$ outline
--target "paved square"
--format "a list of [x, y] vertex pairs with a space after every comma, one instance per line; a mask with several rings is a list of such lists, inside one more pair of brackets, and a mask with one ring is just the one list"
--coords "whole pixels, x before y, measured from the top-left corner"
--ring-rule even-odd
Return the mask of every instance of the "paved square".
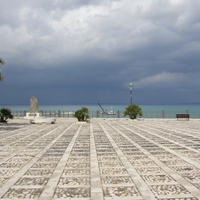
[[148, 119], [140, 120], [118, 119], [91, 119], [91, 123], [82, 123], [78, 122], [73, 118], [58, 118], [55, 124], [30, 124], [28, 120], [20, 119], [10, 120], [8, 124], [0, 124], [0, 199], [5, 200], [15, 199], [58, 200], [68, 199], [101, 200], [189, 200], [200, 200], [200, 120], [196, 119], [192, 119], [189, 121], [178, 121], [175, 119]]

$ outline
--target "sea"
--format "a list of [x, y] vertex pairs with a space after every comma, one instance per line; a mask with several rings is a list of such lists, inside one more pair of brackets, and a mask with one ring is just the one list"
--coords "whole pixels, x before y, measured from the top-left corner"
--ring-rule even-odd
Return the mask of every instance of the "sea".
[[[163, 105], [142, 105], [136, 104], [139, 105], [142, 109], [144, 111], [188, 111], [200, 111], [200, 104], [183, 104]], [[102, 110], [98, 104], [96, 105], [39, 105], [39, 110], [46, 111], [75, 111], [81, 108], [82, 107], [86, 107], [91, 111], [100, 111]], [[4, 107], [7, 108], [11, 109], [13, 111], [29, 111], [29, 105], [0, 105], [0, 108]], [[101, 105], [104, 110], [125, 111], [125, 108], [128, 106], [126, 105]]]
[[[142, 105], [136, 104], [139, 105], [142, 109], [143, 113], [143, 117], [154, 118], [171, 118], [175, 117], [175, 114], [180, 113], [189, 113], [191, 116], [191, 118], [200, 118], [200, 104], [183, 104], [163, 105]], [[39, 105], [39, 111], [54, 112], [58, 111], [65, 112], [67, 111], [74, 112], [82, 107], [87, 107], [91, 112], [99, 111], [101, 112], [103, 107], [104, 111], [105, 110], [109, 110], [108, 111], [112, 110], [116, 112], [118, 112], [117, 111], [122, 113], [124, 112], [127, 105], [102, 105], [101, 104], [102, 108], [101, 107], [97, 104], [95, 105]], [[29, 111], [29, 105], [0, 105], [0, 108], [5, 107], [11, 109], [12, 112], [20, 111]]]

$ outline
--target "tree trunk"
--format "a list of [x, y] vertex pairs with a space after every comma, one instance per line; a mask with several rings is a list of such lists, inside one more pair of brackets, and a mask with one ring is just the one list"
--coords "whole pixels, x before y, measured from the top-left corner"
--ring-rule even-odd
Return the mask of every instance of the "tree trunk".
[[7, 122], [5, 118], [4, 120], [4, 117], [1, 117], [0, 120], [0, 122]]
[[84, 121], [84, 115], [80, 117], [79, 116], [78, 121]]

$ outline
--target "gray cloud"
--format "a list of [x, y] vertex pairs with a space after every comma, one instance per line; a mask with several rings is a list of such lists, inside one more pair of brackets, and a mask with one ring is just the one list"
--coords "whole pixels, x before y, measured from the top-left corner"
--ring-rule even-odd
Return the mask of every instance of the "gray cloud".
[[[200, 4], [198, 0], [189, 1], [173, 0], [139, 0], [133, 1], [129, 0], [115, 1], [80, 0], [68, 1], [43, 0], [39, 1], [12, 0], [8, 1], [0, 0], [0, 56], [7, 62], [2, 71], [6, 80], [0, 84], [0, 92], [4, 96], [0, 104], [11, 103], [24, 104], [29, 95], [35, 95], [42, 99], [42, 104], [61, 103], [94, 103], [101, 101], [105, 103], [129, 103], [128, 86], [129, 82], [133, 82], [137, 103], [176, 103], [180, 101], [179, 96], [186, 96], [189, 91], [191, 99], [184, 98], [191, 102], [198, 102], [197, 90], [199, 83], [198, 77], [199, 73], [200, 29], [200, 16], [199, 12]], [[17, 90], [18, 96], [9, 94]], [[148, 98], [151, 94], [155, 94], [155, 98]], [[70, 94], [66, 98], [65, 93]], [[184, 99], [180, 103], [185, 103]], [[63, 97], [58, 99], [56, 96]]]

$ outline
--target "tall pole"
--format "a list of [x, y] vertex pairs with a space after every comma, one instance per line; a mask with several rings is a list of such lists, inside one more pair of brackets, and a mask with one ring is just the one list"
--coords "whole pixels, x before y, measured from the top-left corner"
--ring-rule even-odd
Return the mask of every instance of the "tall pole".
[[132, 106], [132, 90], [130, 90], [130, 103]]
[[129, 85], [130, 93], [130, 103], [132, 106], [132, 94], [133, 84], [132, 81]]

